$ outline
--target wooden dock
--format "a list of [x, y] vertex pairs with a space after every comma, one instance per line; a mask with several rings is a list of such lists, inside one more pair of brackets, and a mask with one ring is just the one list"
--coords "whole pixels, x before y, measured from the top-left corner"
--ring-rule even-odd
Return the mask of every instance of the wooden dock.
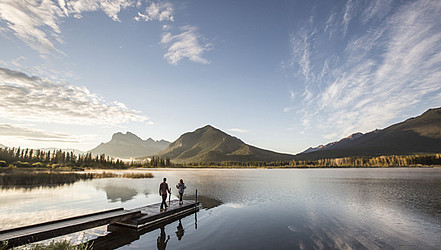
[[105, 249], [115, 249], [129, 244], [134, 241], [138, 240], [142, 235], [167, 225], [168, 224], [183, 218], [193, 213], [195, 217], [195, 225], [197, 222], [197, 215], [196, 213], [200, 207], [193, 201], [184, 201], [184, 204], [180, 206], [177, 202], [172, 201], [170, 207], [166, 211], [159, 213], [159, 204], [144, 207], [140, 209], [147, 213], [152, 212], [151, 217], [147, 216], [143, 216], [127, 221], [120, 223], [110, 224], [107, 229], [109, 233], [103, 236], [101, 236], [88, 242], [93, 248], [98, 250]]
[[96, 227], [110, 224], [113, 227], [121, 227], [139, 230], [155, 226], [175, 219], [186, 214], [194, 213], [198, 208], [198, 203], [194, 201], [184, 201], [184, 204], [178, 204], [178, 201], [171, 201], [169, 208], [161, 212], [159, 208], [160, 203], [129, 210], [125, 210], [121, 208], [109, 210], [53, 221], [0, 231], [0, 242], [7, 242], [8, 247], [13, 247], [48, 239]]
[[198, 208], [198, 204], [193, 201], [184, 200], [182, 205], [178, 203], [180, 202], [176, 200], [170, 202], [168, 207], [165, 211], [160, 211], [160, 203], [156, 204], [150, 205], [143, 207], [134, 209], [128, 211], [136, 212], [140, 212], [142, 216], [138, 216], [128, 220], [124, 221], [117, 222], [112, 224], [112, 226], [118, 226], [138, 230], [142, 229], [146, 229], [150, 227], [154, 227], [160, 224], [166, 223], [168, 221], [172, 221], [179, 216], [194, 213]]

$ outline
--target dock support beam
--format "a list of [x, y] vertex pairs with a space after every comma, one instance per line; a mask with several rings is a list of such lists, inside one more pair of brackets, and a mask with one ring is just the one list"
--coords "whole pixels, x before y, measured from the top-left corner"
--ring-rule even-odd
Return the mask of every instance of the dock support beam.
[[195, 197], [195, 204], [197, 207], [198, 202], [197, 195], [197, 190], [196, 188]]

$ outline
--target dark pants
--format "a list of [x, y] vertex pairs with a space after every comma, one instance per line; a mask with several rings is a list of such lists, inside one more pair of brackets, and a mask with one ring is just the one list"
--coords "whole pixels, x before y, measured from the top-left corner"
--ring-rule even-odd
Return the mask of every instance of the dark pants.
[[167, 195], [167, 194], [164, 195], [162, 195], [162, 202], [160, 207], [162, 210], [164, 205], [166, 209], [168, 206], [166, 203]]
[[179, 201], [182, 202], [183, 200], [183, 193], [179, 193]]

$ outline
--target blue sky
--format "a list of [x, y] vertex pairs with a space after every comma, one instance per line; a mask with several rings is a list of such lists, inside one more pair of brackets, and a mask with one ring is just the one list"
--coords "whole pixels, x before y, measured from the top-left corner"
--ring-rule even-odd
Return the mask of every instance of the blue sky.
[[255, 146], [280, 152], [295, 153], [348, 136], [356, 132], [366, 132], [385, 127], [441, 105], [441, 2], [437, 0], [396, 1], [390, 0], [357, 1], [353, 0], [291, 1], [213, 1], [191, 0], [161, 1], [139, 0], [43, 0], [27, 2], [23, 0], [0, 0], [0, 127], [0, 143], [8, 146], [73, 148], [88, 150], [111, 139], [112, 133], [130, 131], [143, 138], [175, 140], [182, 134], [210, 124]]

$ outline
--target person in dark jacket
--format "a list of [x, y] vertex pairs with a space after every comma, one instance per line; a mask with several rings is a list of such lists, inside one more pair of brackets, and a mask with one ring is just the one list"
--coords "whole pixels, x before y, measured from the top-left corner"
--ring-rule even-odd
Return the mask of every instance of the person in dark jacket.
[[163, 182], [160, 185], [159, 189], [159, 193], [162, 197], [162, 202], [160, 208], [162, 211], [164, 207], [164, 205], [166, 209], [169, 206], [166, 203], [167, 195], [167, 191], [171, 196], [171, 191], [166, 182], [167, 179], [165, 178], [163, 178]]

